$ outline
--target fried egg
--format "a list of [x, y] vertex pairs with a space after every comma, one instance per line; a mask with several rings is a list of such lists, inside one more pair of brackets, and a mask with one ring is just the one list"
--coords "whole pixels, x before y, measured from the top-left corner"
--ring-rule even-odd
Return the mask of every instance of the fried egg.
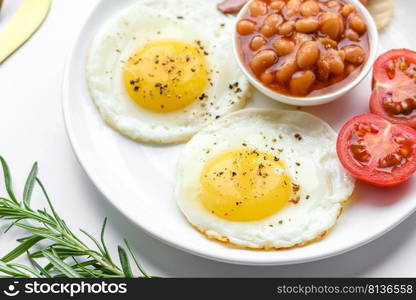
[[323, 121], [307, 113], [296, 111], [286, 111], [255, 109], [246, 109], [229, 115], [223, 119], [215, 122], [192, 138], [185, 148], [178, 163], [175, 197], [178, 205], [188, 221], [207, 237], [240, 247], [260, 249], [280, 249], [303, 245], [316, 240], [323, 236], [336, 222], [342, 210], [342, 203], [348, 199], [354, 188], [354, 181], [342, 168], [336, 155], [336, 133]]
[[177, 143], [186, 141], [199, 130], [212, 121], [240, 108], [244, 107], [249, 91], [249, 84], [235, 62], [232, 51], [231, 34], [233, 27], [233, 17], [223, 15], [216, 10], [215, 1], [197, 0], [182, 1], [178, 0], [142, 0], [124, 10], [104, 25], [93, 42], [88, 56], [86, 69], [87, 81], [90, 93], [102, 118], [113, 128], [133, 140], [161, 144]]

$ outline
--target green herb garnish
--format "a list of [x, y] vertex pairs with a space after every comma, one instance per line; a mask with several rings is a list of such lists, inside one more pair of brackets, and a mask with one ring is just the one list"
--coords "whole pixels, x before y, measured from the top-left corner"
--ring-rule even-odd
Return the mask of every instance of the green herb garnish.
[[[136, 259], [127, 241], [124, 239], [126, 248], [118, 245], [119, 262], [114, 262], [109, 253], [104, 238], [106, 222], [105, 218], [101, 231], [100, 237], [97, 239], [84, 230], [80, 230], [86, 237], [92, 241], [96, 248], [92, 249], [70, 230], [66, 223], [56, 212], [42, 183], [37, 177], [38, 165], [34, 164], [28, 177], [24, 188], [22, 201], [18, 200], [13, 190], [11, 174], [6, 162], [0, 155], [0, 161], [3, 169], [5, 186], [8, 196], [0, 198], [0, 218], [10, 222], [5, 233], [13, 227], [19, 227], [29, 232], [28, 236], [18, 239], [19, 245], [0, 259], [0, 278], [60, 278], [64, 277], [75, 278], [98, 278], [135, 277], [130, 262], [129, 253], [142, 278], [149, 278]], [[37, 210], [32, 209], [30, 201], [35, 185], [40, 188], [48, 204], [48, 209]], [[32, 266], [16, 263], [15, 260], [26, 253]]]

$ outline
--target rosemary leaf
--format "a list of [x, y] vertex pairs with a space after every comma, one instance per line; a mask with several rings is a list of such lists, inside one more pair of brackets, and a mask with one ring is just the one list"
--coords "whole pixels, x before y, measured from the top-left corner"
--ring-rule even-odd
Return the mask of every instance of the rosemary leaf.
[[[29, 275], [22, 272], [10, 265], [5, 263], [5, 262], [0, 261], [0, 272], [4, 273], [5, 274], [10, 275], [17, 278], [27, 278], [31, 277]], [[0, 277], [4, 277], [5, 276], [0, 276]]]
[[28, 258], [30, 261], [35, 270], [39, 272], [39, 275], [44, 277], [47, 278], [52, 278], [52, 275], [47, 271], [31, 257], [31, 255], [28, 251]]
[[47, 251], [43, 251], [44, 256], [45, 256], [56, 269], [69, 277], [74, 278], [81, 278], [81, 276], [74, 270], [58, 257], [56, 253], [51, 253]]
[[101, 229], [100, 240], [104, 250], [105, 255], [104, 255], [109, 261], [113, 266], [114, 264], [109, 253], [104, 239], [106, 226], [107, 222], [107, 218], [105, 218]]
[[9, 168], [6, 162], [3, 157], [0, 156], [0, 161], [2, 165], [5, 183], [6, 189], [9, 196], [15, 203], [18, 203], [14, 194], [12, 185], [12, 181]]
[[127, 240], [125, 238], [124, 241], [128, 250], [134, 261], [137, 267], [144, 276], [146, 278], [150, 278], [150, 277], [144, 270], [137, 260], [134, 254], [133, 253], [131, 248]]
[[30, 277], [41, 278], [40, 274], [36, 273], [36, 271], [35, 271], [29, 267], [21, 264], [14, 263], [10, 265], [16, 269], [21, 269], [29, 273], [30, 275]]

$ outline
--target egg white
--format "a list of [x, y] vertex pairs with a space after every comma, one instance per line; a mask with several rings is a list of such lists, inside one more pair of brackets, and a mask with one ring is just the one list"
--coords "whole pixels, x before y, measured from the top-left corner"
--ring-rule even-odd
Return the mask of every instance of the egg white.
[[[236, 246], [260, 249], [277, 249], [303, 245], [319, 238], [334, 225], [341, 212], [342, 202], [347, 200], [354, 190], [354, 181], [343, 169], [338, 160], [335, 148], [336, 134], [325, 122], [307, 113], [296, 111], [285, 111], [254, 109], [246, 109], [229, 115], [225, 118], [215, 122], [194, 136], [185, 148], [178, 163], [175, 196], [177, 203], [189, 222], [207, 236]], [[198, 196], [201, 189], [201, 173], [205, 165], [216, 156], [225, 152], [246, 148], [264, 152], [280, 158], [286, 167], [286, 171], [293, 183], [300, 186], [298, 203], [292, 202], [272, 216], [258, 221], [240, 222], [229, 221], [218, 217], [205, 209]]]
[[[239, 69], [232, 54], [231, 33], [234, 18], [219, 13], [215, 6], [217, 1], [195, 0], [182, 1], [178, 0], [141, 0], [122, 11], [105, 24], [93, 41], [89, 53], [86, 67], [87, 81], [91, 95], [104, 121], [124, 135], [137, 141], [166, 144], [186, 141], [199, 130], [212, 121], [228, 113], [244, 107], [249, 93], [249, 86], [247, 80]], [[205, 50], [211, 84], [206, 87], [204, 108], [198, 100], [183, 109], [168, 113], [157, 113], [144, 109], [131, 100], [123, 86], [122, 74], [124, 62], [147, 43], [160, 40], [177, 40], [195, 45], [196, 41], [200, 41]], [[238, 88], [229, 89], [229, 86], [238, 82]]]

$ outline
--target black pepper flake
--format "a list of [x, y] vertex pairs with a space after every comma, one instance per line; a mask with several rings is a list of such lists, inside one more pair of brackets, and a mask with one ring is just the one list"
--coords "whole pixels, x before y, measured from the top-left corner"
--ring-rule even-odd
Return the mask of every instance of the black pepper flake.
[[306, 196], [307, 201], [310, 197], [310, 195], [306, 195]]
[[278, 162], [280, 159], [279, 158], [275, 156], [274, 159], [274, 161]]
[[280, 225], [284, 224], [283, 223], [283, 220], [279, 220], [278, 223]]
[[297, 165], [295, 166], [299, 166], [302, 165], [298, 162], [294, 163]]
[[138, 92], [137, 91], [140, 89], [138, 88], [140, 87], [136, 86], [134, 87], [134, 91]]
[[299, 141], [303, 140], [302, 139], [302, 136], [301, 135], [297, 133], [297, 134], [294, 135], [295, 138]]
[[184, 19], [184, 17], [182, 16], [177, 16], [177, 19]]
[[238, 174], [236, 172], [232, 172], [232, 176], [234, 177]]
[[214, 119], [219, 119], [221, 117], [218, 115], [214, 117], [216, 118]]

